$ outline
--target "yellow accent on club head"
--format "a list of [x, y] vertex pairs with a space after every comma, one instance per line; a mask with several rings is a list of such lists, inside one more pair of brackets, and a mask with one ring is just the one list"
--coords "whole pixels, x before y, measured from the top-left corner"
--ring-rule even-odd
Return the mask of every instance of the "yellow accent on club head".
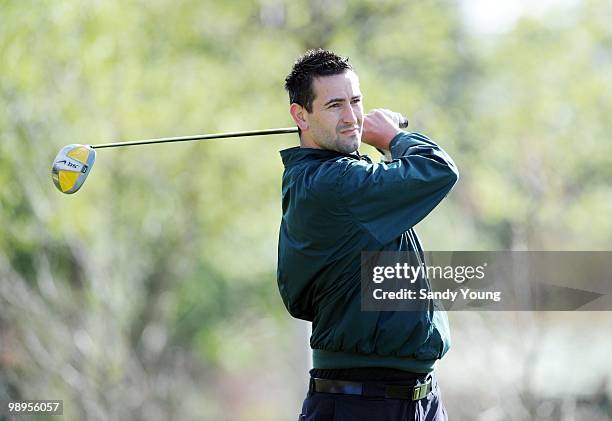
[[71, 157], [83, 163], [86, 163], [89, 155], [89, 150], [84, 146], [78, 146], [67, 153], [67, 156]]
[[60, 188], [63, 193], [67, 192], [74, 187], [81, 173], [76, 172], [60, 170], [59, 173], [59, 182]]
[[59, 152], [54, 161], [51, 171], [52, 179], [57, 189], [65, 194], [73, 194], [81, 188], [87, 177], [95, 161], [96, 153], [92, 147], [87, 145], [70, 144], [66, 146]]

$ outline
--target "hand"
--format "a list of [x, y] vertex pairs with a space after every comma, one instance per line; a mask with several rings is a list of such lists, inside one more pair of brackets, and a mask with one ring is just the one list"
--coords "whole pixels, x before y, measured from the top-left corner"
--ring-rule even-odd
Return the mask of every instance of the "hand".
[[389, 150], [389, 144], [396, 135], [402, 131], [399, 127], [401, 119], [401, 114], [385, 109], [375, 109], [364, 116], [362, 139], [363, 142], [379, 149], [385, 150]]

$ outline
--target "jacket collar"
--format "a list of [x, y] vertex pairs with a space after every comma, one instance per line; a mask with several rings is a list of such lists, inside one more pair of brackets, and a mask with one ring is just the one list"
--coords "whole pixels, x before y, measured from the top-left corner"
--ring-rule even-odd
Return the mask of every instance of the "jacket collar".
[[323, 149], [305, 148], [298, 146], [286, 149], [280, 151], [281, 158], [285, 167], [289, 167], [303, 161], [320, 160], [327, 160], [342, 157], [346, 157], [357, 160], [363, 159], [369, 161], [369, 158], [365, 155], [361, 155], [358, 150], [351, 154], [347, 154], [331, 150]]

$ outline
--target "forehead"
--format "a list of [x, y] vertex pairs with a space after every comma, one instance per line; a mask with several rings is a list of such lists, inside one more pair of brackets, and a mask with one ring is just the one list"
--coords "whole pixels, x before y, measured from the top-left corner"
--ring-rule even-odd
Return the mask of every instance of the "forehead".
[[313, 80], [313, 89], [315, 96], [315, 102], [323, 101], [323, 103], [334, 98], [344, 98], [349, 99], [357, 95], [361, 95], [358, 76], [352, 71], [347, 71], [343, 73], [335, 75], [318, 77]]

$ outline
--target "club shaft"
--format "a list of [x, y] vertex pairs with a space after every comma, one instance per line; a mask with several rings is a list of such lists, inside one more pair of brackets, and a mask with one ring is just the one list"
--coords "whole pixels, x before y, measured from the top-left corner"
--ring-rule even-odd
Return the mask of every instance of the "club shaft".
[[[173, 137], [150, 139], [131, 141], [108, 143], [96, 145], [89, 145], [94, 149], [111, 148], [115, 147], [132, 146], [154, 144], [189, 141], [213, 139], [258, 136], [297, 133], [298, 131], [297, 127], [288, 127], [286, 128], [281, 128], [247, 131], [230, 132], [224, 133], [209, 134], [193, 135], [189, 136]], [[404, 128], [408, 127], [408, 121], [403, 115], [399, 127]]]
[[298, 131], [296, 127], [289, 127], [285, 128], [281, 128], [260, 130], [231, 132], [224, 133], [208, 134], [174, 137], [150, 139], [100, 144], [98, 145], [90, 145], [94, 149], [111, 148], [115, 147], [132, 146], [163, 143], [180, 142], [200, 140], [241, 137], [270, 135], [296, 133]]

